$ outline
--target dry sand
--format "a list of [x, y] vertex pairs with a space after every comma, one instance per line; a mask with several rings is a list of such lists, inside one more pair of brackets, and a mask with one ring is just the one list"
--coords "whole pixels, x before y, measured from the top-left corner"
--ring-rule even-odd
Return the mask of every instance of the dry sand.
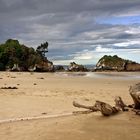
[[[83, 109], [74, 108], [72, 105], [73, 100], [74, 100], [87, 105], [94, 105], [95, 100], [99, 100], [104, 101], [113, 105], [115, 96], [121, 96], [127, 104], [131, 104], [132, 100], [128, 93], [129, 86], [139, 82], [140, 73], [97, 73], [96, 77], [72, 76], [66, 76], [67, 73], [58, 74], [54, 73], [32, 73], [0, 72], [0, 87], [16, 87], [19, 89], [0, 89], [0, 140], [125, 140], [123, 139], [132, 140], [140, 140], [140, 117], [131, 112], [120, 113], [114, 116], [108, 117], [104, 117], [99, 113], [94, 113], [83, 115], [72, 115], [72, 111], [79, 111]], [[132, 78], [133, 75], [137, 76]], [[12, 120], [17, 120], [15, 122]]]

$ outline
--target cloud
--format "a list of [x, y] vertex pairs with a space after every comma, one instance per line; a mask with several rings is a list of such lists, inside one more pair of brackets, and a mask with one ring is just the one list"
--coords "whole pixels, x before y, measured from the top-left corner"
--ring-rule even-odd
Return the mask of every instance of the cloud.
[[113, 50], [110, 48], [102, 48], [102, 46], [100, 45], [97, 47], [96, 47], [95, 51], [99, 53], [111, 53]]
[[[140, 0], [129, 0], [125, 1], [119, 0], [116, 1], [108, 0], [109, 1], [103, 0], [102, 1], [96, 0], [41, 0], [0, 0], [0, 41], [1, 43], [10, 38], [15, 38], [26, 45], [36, 48], [41, 43], [47, 41], [49, 42], [49, 52], [47, 55], [49, 59], [56, 63], [68, 63], [71, 61], [76, 61], [82, 63], [96, 63], [101, 56], [105, 54], [116, 54], [127, 57], [129, 51], [129, 57], [140, 62], [140, 58], [136, 58], [139, 56], [137, 55], [134, 58], [134, 53], [138, 55], [140, 49], [140, 45], [139, 41], [140, 35], [139, 28], [140, 30], [140, 24], [137, 20], [140, 14]], [[117, 24], [113, 24], [103, 22], [99, 22], [99, 18], [103, 21], [109, 19], [113, 19], [112, 21], [113, 23], [115, 18], [120, 18]], [[127, 25], [121, 24], [120, 19], [127, 19]], [[129, 23], [129, 20], [132, 16], [135, 21], [135, 24]]]
[[135, 36], [140, 34], [140, 26], [137, 27], [133, 28], [135, 27], [130, 27], [129, 29], [125, 31], [125, 33], [135, 35]]
[[93, 58], [94, 57], [92, 51], [86, 50], [81, 51], [83, 52], [78, 52], [75, 54], [73, 59], [76, 60], [89, 60]]
[[140, 41], [136, 40], [138, 41], [130, 41], [118, 43], [115, 43], [114, 46], [122, 47], [126, 47], [134, 45], [140, 45]]

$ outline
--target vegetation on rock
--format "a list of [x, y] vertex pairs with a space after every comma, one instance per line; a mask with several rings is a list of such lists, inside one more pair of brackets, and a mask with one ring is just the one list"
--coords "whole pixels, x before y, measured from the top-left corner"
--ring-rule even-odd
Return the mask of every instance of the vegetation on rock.
[[125, 64], [125, 61], [127, 61], [121, 58], [116, 55], [112, 56], [108, 56], [106, 55], [102, 57], [98, 62], [96, 66], [104, 69], [111, 69], [109, 70], [113, 69], [117, 69], [120, 68], [118, 69], [123, 69], [123, 68]]
[[[33, 49], [35, 48], [30, 48], [24, 45], [21, 45], [18, 40], [8, 39], [5, 43], [0, 45], [0, 70], [5, 70], [7, 69], [12, 70], [13, 66], [15, 69], [15, 66], [20, 68], [20, 70], [25, 71], [29, 70], [27, 69], [41, 63], [45, 60], [47, 62], [48, 62], [47, 58], [43, 55], [45, 50], [46, 50], [46, 46], [42, 45], [41, 44], [40, 49], [42, 49], [42, 53], [40, 53], [39, 48], [39, 46], [37, 50]], [[47, 46], [48, 48], [48, 45]]]
[[100, 59], [96, 65], [95, 71], [96, 70], [108, 70], [123, 71], [139, 71], [140, 69], [140, 64], [139, 64], [135, 62], [129, 61], [131, 60], [126, 60], [117, 56], [118, 55], [110, 56], [104, 55], [106, 56], [104, 56]]

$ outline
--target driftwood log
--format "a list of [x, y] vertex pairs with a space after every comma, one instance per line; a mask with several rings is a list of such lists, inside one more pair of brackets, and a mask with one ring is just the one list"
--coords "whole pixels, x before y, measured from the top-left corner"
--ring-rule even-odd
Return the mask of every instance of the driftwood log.
[[140, 115], [140, 83], [139, 83], [135, 85], [130, 87], [129, 92], [134, 102], [133, 109], [134, 112], [138, 115]]
[[119, 111], [121, 110], [117, 107], [113, 106], [113, 107], [110, 105], [104, 102], [100, 101], [96, 101], [95, 105], [102, 114], [102, 115], [107, 116], [109, 116], [115, 114]]
[[73, 104], [73, 106], [80, 108], [84, 108], [89, 110], [91, 113], [91, 111], [94, 112], [99, 111], [103, 114], [101, 115], [108, 116], [118, 113], [120, 111], [129, 111], [129, 108], [134, 108], [132, 109], [135, 113], [136, 112], [137, 115], [140, 115], [140, 83], [139, 83], [135, 85], [130, 87], [129, 92], [134, 102], [134, 105], [128, 105], [128, 106], [123, 102], [122, 98], [118, 96], [119, 97], [116, 97], [114, 101], [115, 101], [115, 106], [112, 106], [107, 103], [100, 101], [96, 101], [94, 105], [92, 106], [88, 106], [80, 104], [74, 101]]
[[96, 101], [95, 103], [96, 104], [92, 106], [88, 106], [80, 104], [74, 101], [73, 104], [73, 106], [80, 108], [84, 108], [90, 110], [94, 112], [99, 111], [103, 114], [101, 115], [108, 116], [115, 114], [120, 111], [120, 108], [116, 106], [112, 107], [112, 106], [104, 102], [100, 101]]
[[140, 83], [139, 83], [135, 85], [130, 87], [129, 92], [134, 102], [134, 109], [139, 109], [140, 111]]
[[123, 101], [121, 97], [117, 96], [114, 101], [115, 101], [115, 106], [122, 110], [123, 111], [128, 111], [128, 107]]

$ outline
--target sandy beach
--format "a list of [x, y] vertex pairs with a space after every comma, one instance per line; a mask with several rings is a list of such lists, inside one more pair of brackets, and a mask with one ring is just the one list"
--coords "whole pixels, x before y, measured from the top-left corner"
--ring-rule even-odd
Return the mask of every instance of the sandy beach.
[[117, 96], [121, 96], [127, 105], [134, 103], [129, 95], [129, 87], [134, 84], [140, 82], [140, 72], [129, 73], [131, 72], [123, 72], [119, 73], [115, 72], [107, 73], [72, 73], [44, 73], [14, 72], [0, 72], [0, 87], [17, 87], [17, 89], [0, 89], [0, 139], [3, 140], [125, 140], [123, 139], [132, 140], [139, 140], [140, 120], [139, 116], [132, 112], [119, 113], [116, 115], [110, 117], [106, 117], [102, 116], [99, 112], [87, 114], [80, 114], [74, 115], [73, 112], [76, 111], [82, 111], [85, 109], [80, 109], [73, 107], [72, 102], [75, 101], [87, 105], [93, 105], [97, 99], [108, 103], [114, 106], [114, 98]]

